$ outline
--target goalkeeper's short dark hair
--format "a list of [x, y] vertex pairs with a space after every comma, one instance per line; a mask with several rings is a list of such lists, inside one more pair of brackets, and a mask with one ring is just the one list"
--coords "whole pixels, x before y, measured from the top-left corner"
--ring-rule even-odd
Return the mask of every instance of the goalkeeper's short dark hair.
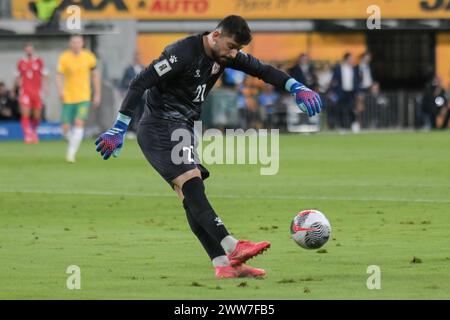
[[240, 16], [234, 15], [230, 15], [225, 18], [218, 24], [217, 29], [221, 30], [225, 36], [233, 37], [236, 42], [241, 45], [247, 45], [251, 42], [252, 38], [251, 31], [245, 19]]

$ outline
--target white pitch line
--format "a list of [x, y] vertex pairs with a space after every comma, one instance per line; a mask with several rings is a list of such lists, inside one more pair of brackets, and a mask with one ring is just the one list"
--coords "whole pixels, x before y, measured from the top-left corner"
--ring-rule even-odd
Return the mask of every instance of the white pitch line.
[[[450, 184], [426, 184], [420, 183], [422, 184], [402, 183], [367, 183], [324, 183], [326, 184], [318, 183], [309, 183], [306, 185], [300, 185], [299, 183], [291, 182], [283, 182], [283, 186], [287, 186], [310, 187], [371, 187], [376, 188], [380, 187], [385, 188], [441, 188], [450, 188]], [[253, 182], [246, 183], [246, 181], [242, 181], [238, 183], [241, 185], [246, 184], [252, 184]]]
[[[312, 200], [335, 201], [359, 201], [366, 202], [370, 201], [389, 202], [401, 202], [424, 203], [450, 203], [450, 199], [435, 199], [417, 198], [413, 199], [403, 198], [364, 197], [360, 198], [352, 197], [329, 196], [281, 195], [263, 195], [259, 196], [255, 195], [238, 195], [230, 194], [224, 195], [212, 194], [208, 194], [208, 197], [213, 198], [236, 199], [255, 199], [278, 200]], [[78, 195], [101, 196], [113, 196], [118, 197], [122, 196], [139, 197], [166, 197], [174, 198], [176, 194], [168, 193], [143, 193], [121, 192], [95, 191], [75, 191], [77, 192], [65, 191], [39, 190], [28, 190], [25, 189], [21, 190], [0, 190], [0, 193], [9, 193], [42, 194], [67, 195]]]

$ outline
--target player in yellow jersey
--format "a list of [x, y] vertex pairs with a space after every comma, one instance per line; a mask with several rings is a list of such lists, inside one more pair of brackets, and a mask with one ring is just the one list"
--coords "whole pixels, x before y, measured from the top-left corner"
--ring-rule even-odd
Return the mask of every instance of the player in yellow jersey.
[[[75, 160], [75, 156], [83, 138], [85, 121], [87, 120], [91, 103], [95, 109], [99, 106], [101, 98], [100, 74], [96, 68], [97, 64], [96, 58], [94, 54], [88, 50], [83, 49], [84, 43], [83, 37], [79, 35], [72, 35], [69, 44], [69, 49], [61, 54], [58, 60], [56, 81], [59, 95], [63, 105], [61, 117], [63, 132], [69, 143], [66, 155], [66, 161], [73, 163]], [[91, 100], [91, 78], [93, 83], [94, 93]]]

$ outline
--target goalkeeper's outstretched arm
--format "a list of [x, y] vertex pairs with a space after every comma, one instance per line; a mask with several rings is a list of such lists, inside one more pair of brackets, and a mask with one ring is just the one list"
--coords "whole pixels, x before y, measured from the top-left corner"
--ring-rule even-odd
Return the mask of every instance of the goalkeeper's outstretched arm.
[[292, 78], [284, 72], [260, 61], [254, 57], [248, 54], [242, 52], [238, 52], [235, 58], [231, 60], [228, 66], [231, 68], [239, 70], [251, 75], [259, 78], [267, 83], [271, 84], [280, 89], [284, 89], [293, 95], [295, 98], [296, 103], [299, 109], [311, 116], [321, 112], [322, 106], [321, 98], [317, 93], [308, 88], [303, 84]]

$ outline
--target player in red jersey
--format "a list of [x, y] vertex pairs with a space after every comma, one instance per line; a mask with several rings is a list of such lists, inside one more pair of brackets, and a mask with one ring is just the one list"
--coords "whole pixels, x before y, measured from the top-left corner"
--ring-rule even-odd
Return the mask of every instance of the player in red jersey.
[[47, 92], [47, 86], [46, 81], [48, 73], [41, 58], [34, 56], [34, 49], [32, 43], [26, 43], [24, 47], [25, 56], [18, 61], [17, 70], [16, 84], [19, 88], [19, 103], [21, 111], [21, 123], [24, 135], [24, 139], [25, 143], [37, 143], [38, 141], [37, 128], [40, 122], [42, 109], [41, 92], [43, 82]]

